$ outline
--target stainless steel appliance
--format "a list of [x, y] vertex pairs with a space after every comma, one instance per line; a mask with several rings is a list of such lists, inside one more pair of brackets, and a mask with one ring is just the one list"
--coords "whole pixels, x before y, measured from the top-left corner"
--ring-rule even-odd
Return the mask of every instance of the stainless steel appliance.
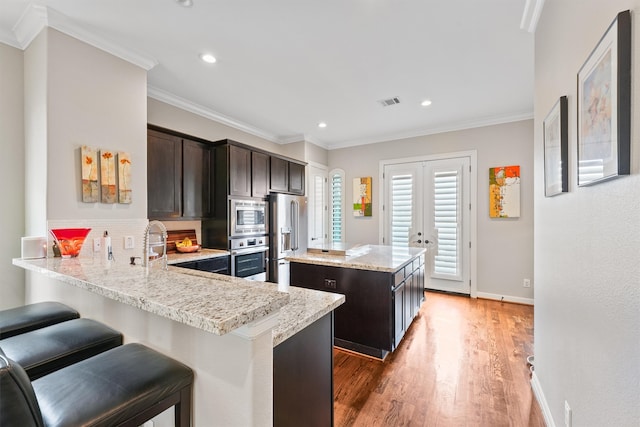
[[231, 273], [233, 276], [240, 277], [251, 280], [263, 281], [267, 281], [268, 240], [268, 236], [260, 236], [240, 238], [232, 238], [230, 241], [231, 263]]
[[230, 237], [246, 236], [250, 235], [267, 234], [267, 203], [261, 200], [233, 199], [230, 201], [229, 226]]
[[270, 220], [269, 227], [270, 239], [269, 252], [270, 256], [269, 263], [269, 281], [283, 285], [289, 285], [289, 263], [284, 257], [305, 253], [307, 249], [307, 197], [276, 193], [272, 193], [269, 197], [269, 216]]

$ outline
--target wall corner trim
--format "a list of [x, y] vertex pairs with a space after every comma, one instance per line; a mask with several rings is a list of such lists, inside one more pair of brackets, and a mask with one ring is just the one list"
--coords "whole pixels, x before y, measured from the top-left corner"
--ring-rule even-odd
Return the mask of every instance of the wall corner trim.
[[531, 386], [534, 393], [536, 399], [540, 407], [546, 423], [547, 427], [556, 427], [555, 423], [552, 416], [543, 391], [541, 385], [535, 372], [535, 370], [532, 374], [531, 382]]

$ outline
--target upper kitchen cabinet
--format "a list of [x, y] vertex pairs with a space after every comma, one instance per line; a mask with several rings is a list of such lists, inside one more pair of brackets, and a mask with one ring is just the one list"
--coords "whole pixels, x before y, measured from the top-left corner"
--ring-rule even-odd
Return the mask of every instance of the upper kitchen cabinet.
[[153, 129], [148, 129], [147, 161], [147, 177], [148, 215], [149, 219], [195, 219], [209, 217], [213, 209], [213, 148], [210, 144], [195, 141]]
[[298, 195], [305, 195], [305, 164], [274, 156], [271, 156], [270, 190], [276, 192], [281, 192], [290, 193]]
[[269, 166], [270, 156], [267, 154], [253, 151], [251, 154], [252, 160], [251, 174], [252, 176], [252, 197], [264, 198], [268, 195], [269, 189], [269, 182], [270, 170]]
[[301, 195], [305, 195], [305, 166], [306, 165], [294, 162], [289, 162], [289, 192], [294, 194]]
[[278, 158], [280, 157], [271, 156], [270, 162], [271, 166], [270, 183], [270, 187], [271, 191], [280, 192], [289, 192], [289, 163], [286, 159]]
[[213, 152], [210, 145], [189, 140], [183, 139], [182, 155], [183, 155], [182, 189], [183, 193], [183, 206], [182, 217], [189, 218], [202, 218], [211, 216], [213, 209], [213, 198], [211, 195], [213, 179], [212, 168], [212, 163]]
[[233, 145], [228, 145], [229, 185], [229, 194], [235, 196], [242, 196], [251, 197], [251, 151], [245, 148]]
[[147, 165], [148, 219], [158, 219], [177, 218], [182, 215], [182, 138], [148, 129]]

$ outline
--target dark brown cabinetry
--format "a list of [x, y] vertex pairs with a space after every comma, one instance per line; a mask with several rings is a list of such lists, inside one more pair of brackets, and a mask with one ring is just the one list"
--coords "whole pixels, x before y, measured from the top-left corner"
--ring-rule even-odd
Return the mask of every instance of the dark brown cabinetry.
[[402, 267], [393, 273], [292, 262], [290, 266], [290, 285], [344, 294], [347, 301], [335, 310], [335, 345], [380, 358], [396, 348], [418, 311], [423, 299], [423, 272], [424, 256], [420, 256]]
[[196, 270], [229, 275], [230, 271], [229, 256], [221, 256], [223, 257], [218, 257], [186, 262], [182, 263], [174, 264], [174, 266], [184, 268], [192, 269]]
[[181, 138], [152, 130], [148, 130], [147, 159], [148, 219], [158, 219], [177, 218], [182, 215], [182, 142]]
[[289, 192], [289, 171], [288, 167], [289, 163], [287, 160], [280, 158], [272, 156], [270, 160], [271, 168], [270, 183], [270, 187], [271, 191], [280, 192]]
[[229, 145], [225, 147], [228, 152], [228, 164], [229, 186], [229, 194], [233, 196], [238, 196], [251, 197], [251, 151], [241, 147], [233, 145]]
[[268, 195], [269, 189], [269, 175], [270, 171], [269, 164], [270, 156], [267, 154], [253, 151], [251, 154], [251, 183], [252, 181], [251, 191], [252, 197], [259, 198], [264, 198]]
[[210, 216], [212, 212], [213, 202], [211, 195], [213, 179], [212, 174], [212, 161], [213, 153], [210, 146], [206, 144], [183, 139], [183, 172], [182, 179], [183, 207], [182, 216], [186, 218], [200, 218]]
[[273, 410], [274, 414], [273, 425], [278, 427], [321, 426], [333, 426], [334, 417], [333, 376], [333, 318], [332, 313], [328, 313], [299, 332], [273, 348]]
[[209, 216], [213, 208], [212, 187], [213, 181], [213, 156], [212, 145], [187, 139], [155, 130], [149, 129], [148, 134], [147, 157], [147, 181], [148, 215], [149, 219], [157, 219], [200, 218]]
[[303, 164], [287, 160], [279, 157], [271, 156], [271, 164], [270, 187], [271, 191], [289, 193], [300, 195], [305, 195], [305, 165]]

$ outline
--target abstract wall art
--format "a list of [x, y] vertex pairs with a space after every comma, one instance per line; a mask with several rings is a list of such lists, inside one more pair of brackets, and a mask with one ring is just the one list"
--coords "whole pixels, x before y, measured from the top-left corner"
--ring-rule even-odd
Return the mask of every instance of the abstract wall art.
[[86, 146], [81, 146], [81, 164], [82, 186], [82, 202], [89, 203], [95, 203], [99, 201], [98, 170], [98, 161], [96, 149]]
[[100, 155], [101, 177], [101, 203], [116, 203], [116, 176], [115, 157], [113, 152], [109, 150], [101, 150]]
[[360, 178], [354, 178], [353, 183], [353, 217], [372, 217], [372, 177], [362, 177]]
[[494, 167], [489, 169], [489, 213], [491, 218], [515, 218], [520, 217], [520, 166], [505, 166], [501, 167]]
[[118, 152], [118, 203], [125, 204], [129, 204], [132, 202], [131, 185], [131, 161], [130, 154], [126, 152]]

